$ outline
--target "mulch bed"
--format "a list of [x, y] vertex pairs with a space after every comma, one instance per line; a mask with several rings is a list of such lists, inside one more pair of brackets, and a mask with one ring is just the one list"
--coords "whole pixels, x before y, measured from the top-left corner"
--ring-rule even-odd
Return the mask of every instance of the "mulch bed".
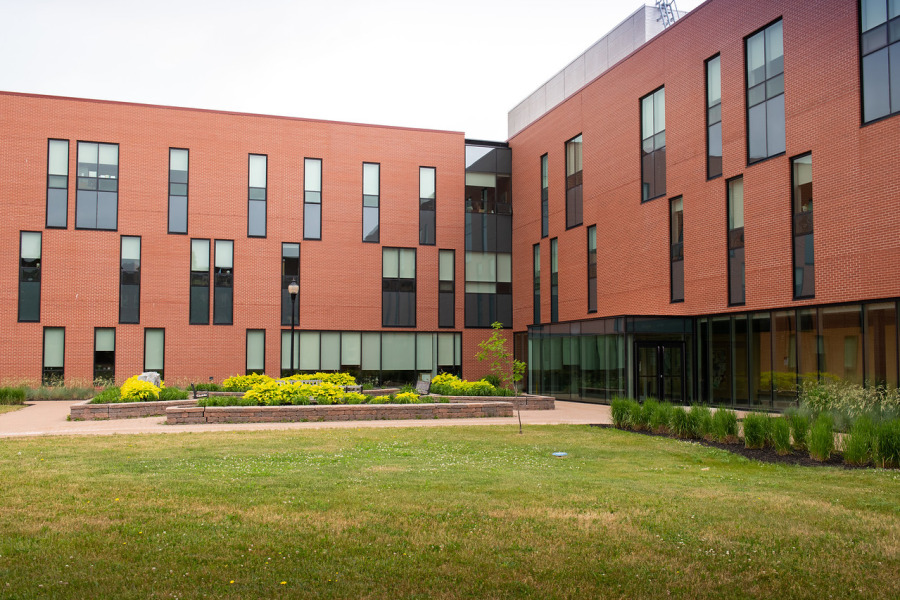
[[[815, 467], [831, 466], [846, 469], [871, 469], [873, 466], [856, 466], [843, 463], [843, 454], [837, 450], [833, 452], [828, 460], [822, 462], [812, 459], [808, 452], [802, 452], [795, 450], [788, 454], [782, 456], [777, 453], [774, 448], [752, 449], [745, 448], [743, 442], [733, 444], [723, 443], [701, 439], [683, 439], [668, 433], [661, 433], [644, 430], [637, 431], [633, 430], [619, 430], [638, 434], [656, 437], [664, 437], [682, 441], [699, 443], [701, 445], [721, 449], [750, 459], [768, 463]], [[601, 424], [593, 424], [592, 427], [618, 429], [612, 425]]]

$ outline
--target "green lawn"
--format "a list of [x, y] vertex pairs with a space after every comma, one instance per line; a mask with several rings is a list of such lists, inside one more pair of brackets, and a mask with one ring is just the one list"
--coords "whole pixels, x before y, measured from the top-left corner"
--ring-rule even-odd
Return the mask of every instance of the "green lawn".
[[0, 404], [0, 414], [2, 414], [15, 411], [25, 407], [25, 404], [17, 405], [12, 405]]
[[[472, 427], [318, 430], [93, 437], [52, 437], [0, 440], [0, 596], [4, 598], [652, 598], [896, 598], [900, 559], [900, 471], [784, 467], [755, 463], [722, 451], [683, 442], [585, 426], [529, 426], [521, 436], [515, 427]], [[567, 458], [553, 458], [553, 451], [568, 451]]]

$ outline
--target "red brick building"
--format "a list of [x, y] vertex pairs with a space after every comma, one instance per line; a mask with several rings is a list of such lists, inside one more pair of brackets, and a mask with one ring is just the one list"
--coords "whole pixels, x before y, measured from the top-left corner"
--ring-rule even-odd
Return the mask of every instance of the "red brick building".
[[[744, 3], [731, 0], [710, 0], [663, 30], [655, 6], [640, 9], [511, 112], [509, 144], [465, 141], [464, 134], [0, 92], [0, 199], [3, 215], [0, 315], [0, 379], [64, 378], [71, 381], [160, 369], [169, 380], [198, 381], [251, 371], [345, 369], [375, 380], [404, 380], [449, 369], [474, 379], [485, 372], [472, 356], [493, 320], [512, 326], [517, 354], [529, 363], [528, 388], [562, 398], [604, 402], [617, 393], [771, 408], [791, 402], [798, 377], [828, 375], [898, 385], [897, 299], [900, 295], [898, 148], [900, 91], [900, 4], [887, 0]], [[288, 283], [299, 283], [292, 363]]]

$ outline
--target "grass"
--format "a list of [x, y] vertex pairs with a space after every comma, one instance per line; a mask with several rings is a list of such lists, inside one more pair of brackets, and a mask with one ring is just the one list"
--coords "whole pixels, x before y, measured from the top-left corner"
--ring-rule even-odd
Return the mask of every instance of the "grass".
[[25, 407], [25, 404], [15, 404], [11, 405], [5, 404], [0, 404], [0, 414], [12, 412], [20, 409]]
[[[894, 598], [900, 563], [900, 473], [881, 470], [851, 471], [766, 465], [697, 444], [583, 426], [531, 426], [520, 436], [516, 426], [389, 429], [363, 429], [11, 439], [0, 444], [0, 594], [10, 598], [195, 598], [643, 598], [665, 595], [684, 598]], [[550, 455], [554, 451], [569, 452], [563, 460]]]

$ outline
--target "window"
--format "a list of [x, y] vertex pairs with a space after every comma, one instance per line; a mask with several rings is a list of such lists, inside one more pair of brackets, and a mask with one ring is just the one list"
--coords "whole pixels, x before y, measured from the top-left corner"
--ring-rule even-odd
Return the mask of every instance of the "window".
[[267, 189], [267, 155], [250, 154], [248, 165], [248, 237], [266, 237]]
[[730, 305], [741, 305], [745, 303], [745, 269], [744, 246], [744, 189], [742, 177], [738, 177], [728, 181], [728, 203], [727, 207], [728, 229], [728, 253], [729, 261], [728, 272], [729, 282], [728, 289]]
[[168, 234], [186, 234], [188, 225], [188, 177], [189, 151], [186, 149], [170, 148], [169, 155], [169, 183]]
[[435, 232], [436, 224], [436, 169], [432, 167], [420, 167], [419, 172], [420, 191], [419, 234], [419, 243], [423, 245], [434, 245], [436, 242], [436, 236]]
[[191, 239], [190, 313], [189, 324], [197, 324], [208, 325], [209, 321], [210, 261], [210, 239]]
[[753, 163], [785, 152], [785, 114], [782, 22], [778, 21], [746, 39], [747, 99], [748, 163]]
[[[300, 250], [300, 243], [282, 243], [282, 250], [281, 304], [281, 325], [291, 325], [291, 307], [292, 303], [288, 289], [291, 282], [296, 281], [299, 286], [300, 280], [300, 262], [299, 258]], [[297, 298], [294, 303], [294, 322], [299, 323], [299, 293]]]
[[540, 308], [541, 301], [540, 292], [540, 244], [534, 244], [533, 249], [533, 324], [540, 324], [541, 311]]
[[214, 324], [232, 325], [233, 321], [233, 268], [234, 242], [230, 240], [215, 240], [214, 285]]
[[257, 329], [248, 329], [246, 333], [246, 374], [261, 374], [265, 372], [265, 330]]
[[794, 298], [809, 298], [815, 296], [815, 266], [814, 255], [813, 226], [812, 175], [812, 162], [811, 153], [792, 159], [792, 197], [793, 229]]
[[380, 164], [374, 163], [363, 163], [363, 242], [379, 243], [380, 239], [380, 230], [379, 226], [380, 218]]
[[290, 329], [281, 331], [281, 377], [287, 377], [296, 373], [299, 366], [300, 348], [300, 331], [294, 331], [292, 337]]
[[678, 197], [670, 200], [670, 254], [671, 302], [680, 302], [684, 300], [684, 275], [683, 252], [683, 197]]
[[119, 308], [119, 323], [140, 323], [140, 296], [141, 238], [134, 236], [122, 236], [120, 246], [120, 285]]
[[68, 192], [69, 140], [49, 139], [48, 144], [47, 190], [46, 209], [46, 228], [67, 228]]
[[597, 253], [596, 224], [587, 228], [587, 272], [588, 294], [588, 312], [597, 312]]
[[40, 322], [41, 286], [41, 270], [42, 236], [41, 232], [32, 232], [22, 231], [20, 235], [20, 254], [19, 277], [18, 310], [18, 322]]
[[559, 318], [558, 305], [558, 292], [559, 288], [558, 281], [558, 239], [554, 238], [550, 240], [551, 248], [551, 322], [558, 322]]
[[304, 239], [315, 240], [321, 240], [322, 232], [322, 160], [314, 158], [304, 158]]
[[43, 330], [43, 354], [42, 385], [58, 385], [64, 383], [65, 328], [61, 327], [45, 327]]
[[146, 328], [144, 339], [144, 372], [155, 372], [159, 373], [161, 379], [165, 379], [164, 369], [165, 345], [165, 330], [161, 328]]
[[115, 328], [95, 328], [94, 359], [94, 367], [93, 376], [95, 383], [99, 380], [113, 382], [115, 381]]
[[76, 228], [86, 229], [117, 230], [118, 176], [119, 149], [117, 144], [78, 142], [78, 158], [76, 212]]
[[583, 204], [583, 193], [582, 176], [583, 170], [582, 147], [582, 135], [581, 134], [566, 143], [566, 229], [582, 224]]
[[382, 299], [383, 327], [414, 327], [416, 323], [416, 249], [402, 248], [383, 248], [383, 288]]
[[861, 0], [861, 34], [863, 122], [867, 123], [900, 112], [900, 42], [900, 0]]
[[439, 327], [455, 327], [455, 250], [439, 250], [439, 316], [438, 323]]
[[720, 55], [715, 56], [706, 61], [707, 120], [707, 178], [711, 179], [722, 175], [723, 170], [722, 159], [722, 122], [721, 111], [721, 64]]
[[548, 155], [544, 154], [541, 158], [540, 162], [541, 166], [541, 237], [547, 237], [549, 233], [549, 194], [548, 159]]
[[642, 143], [641, 148], [642, 202], [665, 195], [666, 191], [665, 110], [665, 91], [664, 86], [641, 99], [641, 131]]

